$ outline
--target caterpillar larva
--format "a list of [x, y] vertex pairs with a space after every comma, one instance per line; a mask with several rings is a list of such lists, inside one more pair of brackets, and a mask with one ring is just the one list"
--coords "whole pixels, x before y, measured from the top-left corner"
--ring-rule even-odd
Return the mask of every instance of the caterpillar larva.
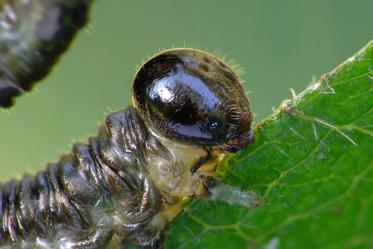
[[[160, 233], [171, 219], [181, 210], [183, 197], [191, 196], [219, 198], [218, 192], [222, 185], [217, 185], [213, 178], [217, 163], [227, 152], [235, 152], [242, 149], [254, 141], [251, 128], [252, 116], [248, 99], [238, 78], [226, 63], [213, 55], [195, 49], [179, 48], [164, 51], [149, 59], [139, 70], [134, 78], [132, 96], [132, 106], [108, 115], [105, 122], [99, 129], [98, 135], [89, 139], [88, 143], [79, 143], [74, 145], [70, 154], [62, 156], [58, 163], [50, 163], [45, 169], [34, 176], [27, 175], [18, 181], [14, 180], [0, 186], [0, 248], [106, 248], [114, 237], [123, 246], [130, 242], [150, 248], [159, 248]], [[248, 207], [256, 204], [257, 198], [246, 195], [239, 196], [239, 203], [243, 203], [242, 198], [246, 198]]]
[[65, 51], [79, 29], [86, 23], [91, 0], [0, 0], [0, 107], [7, 107], [11, 106], [13, 102], [13, 98], [31, 89], [34, 83], [46, 76], [61, 54]]

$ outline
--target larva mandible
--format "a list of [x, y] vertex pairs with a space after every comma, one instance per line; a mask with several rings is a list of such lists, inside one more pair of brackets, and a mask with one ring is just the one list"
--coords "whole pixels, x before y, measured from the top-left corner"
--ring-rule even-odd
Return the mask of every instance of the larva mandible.
[[[132, 106], [108, 115], [97, 136], [89, 139], [88, 143], [78, 143], [74, 145], [70, 154], [62, 156], [58, 162], [47, 165], [46, 169], [33, 176], [27, 175], [18, 181], [14, 180], [0, 186], [0, 248], [70, 248], [81, 249], [106, 248], [114, 236], [124, 246], [129, 242], [150, 248], [160, 248], [158, 241], [165, 225], [181, 211], [183, 198], [188, 196], [207, 197], [235, 202], [234, 197], [219, 197], [219, 190], [223, 185], [217, 184], [213, 177], [218, 161], [228, 152], [235, 152], [244, 148], [253, 141], [251, 124], [253, 118], [248, 99], [234, 71], [224, 62], [215, 56], [199, 50], [184, 48], [165, 50], [149, 59], [139, 70], [135, 76], [132, 91]], [[255, 206], [257, 200], [255, 195], [245, 194], [238, 196], [237, 203], [242, 204], [246, 198], [248, 206]]]
[[49, 72], [62, 53], [66, 50], [79, 29], [86, 24], [89, 10], [92, 0], [0, 0], [0, 107], [10, 107], [13, 103], [13, 98], [31, 89], [34, 83], [45, 77]]

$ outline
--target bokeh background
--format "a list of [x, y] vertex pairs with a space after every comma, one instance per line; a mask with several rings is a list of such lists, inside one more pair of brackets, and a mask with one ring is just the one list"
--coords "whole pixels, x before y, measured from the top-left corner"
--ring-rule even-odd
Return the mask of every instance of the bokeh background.
[[160, 49], [178, 46], [190, 46], [211, 51], [217, 51], [240, 64], [246, 72], [242, 77], [246, 82], [246, 89], [251, 91], [250, 96], [257, 122], [271, 113], [271, 107], [277, 106], [283, 99], [292, 97], [289, 88], [293, 88], [297, 93], [303, 90], [307, 85], [345, 60], [373, 38], [373, 0], [323, 0], [301, 1], [291, 0], [255, 1], [243, 0], [239, 1], [195, 0], [187, 1], [175, 0], [143, 1], [102, 0], [95, 2], [92, 11], [90, 25], [81, 32], [71, 47], [44, 82], [37, 84], [37, 91], [17, 99], [16, 107], [8, 111], [0, 112], [0, 179], [4, 180], [27, 171], [32, 172], [43, 168], [48, 161], [56, 161], [62, 153], [68, 152], [73, 142], [85, 140], [88, 136], [94, 135], [106, 112], [119, 109], [130, 104], [130, 91], [131, 83], [136, 67], [145, 59]]

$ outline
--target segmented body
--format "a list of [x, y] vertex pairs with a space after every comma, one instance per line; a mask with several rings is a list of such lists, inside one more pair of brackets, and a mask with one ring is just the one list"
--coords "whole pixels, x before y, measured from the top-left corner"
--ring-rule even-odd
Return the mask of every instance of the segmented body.
[[232, 202], [242, 197], [249, 207], [256, 203], [253, 194], [237, 195], [237, 191], [221, 185], [223, 192], [229, 190], [235, 197], [231, 199], [220, 195], [219, 191], [209, 191], [215, 181], [210, 181], [214, 174], [217, 163], [226, 152], [236, 152], [253, 142], [251, 126], [252, 118], [249, 102], [235, 73], [217, 57], [199, 50], [181, 48], [164, 51], [151, 58], [140, 68], [134, 79], [132, 95], [133, 106], [108, 115], [104, 124], [100, 128], [97, 136], [90, 138], [87, 144], [75, 144], [71, 153], [62, 157], [58, 162], [49, 164], [46, 169], [33, 176], [25, 176], [21, 181], [11, 181], [0, 186], [0, 246], [7, 248], [32, 248], [85, 249], [106, 248], [114, 235], [122, 246], [130, 242], [145, 246], [158, 245], [157, 240], [165, 225], [180, 212], [182, 199], [189, 196], [206, 196], [211, 193], [213, 198], [220, 198]]
[[[62, 157], [59, 162], [50, 164], [35, 176], [26, 176], [20, 181], [13, 181], [1, 186], [0, 203], [0, 245], [22, 246], [26, 248], [36, 245], [42, 248], [43, 243], [51, 243], [48, 248], [104, 248], [104, 244], [109, 242], [113, 232], [123, 239], [131, 240], [135, 235], [139, 241], [138, 230], [145, 231], [145, 227], [160, 209], [160, 196], [152, 181], [145, 172], [147, 149], [145, 145], [150, 138], [141, 119], [133, 108], [126, 109], [109, 115], [96, 138], [91, 138], [88, 144], [74, 144], [72, 153]], [[157, 234], [147, 234], [150, 238]], [[90, 238], [96, 236], [97, 240]]]
[[26, 91], [29, 91], [34, 83], [47, 75], [53, 65], [59, 57], [66, 49], [76, 34], [78, 30], [86, 24], [91, 0], [0, 0], [0, 107], [8, 107], [12, 105], [13, 97], [17, 96]]

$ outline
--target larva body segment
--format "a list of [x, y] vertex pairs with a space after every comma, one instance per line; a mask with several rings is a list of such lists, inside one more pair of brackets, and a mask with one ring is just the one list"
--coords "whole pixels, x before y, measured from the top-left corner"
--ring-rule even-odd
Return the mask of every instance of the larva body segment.
[[[104, 248], [114, 232], [126, 239], [130, 239], [149, 222], [160, 207], [160, 196], [152, 181], [145, 173], [144, 163], [145, 141], [148, 135], [144, 125], [134, 109], [130, 107], [126, 109], [109, 115], [105, 124], [101, 127], [97, 138], [91, 138], [88, 144], [75, 144], [71, 153], [60, 158], [59, 162], [49, 164], [45, 170], [38, 173], [34, 177], [26, 176], [20, 181], [12, 181], [2, 186], [1, 190], [0, 207], [1, 224], [0, 229], [0, 245], [24, 245], [46, 241], [51, 244], [51, 248], [58, 246], [62, 248], [87, 248], [80, 246], [86, 244], [93, 248]], [[101, 240], [92, 239], [92, 230]]]
[[[249, 102], [236, 75], [224, 62], [212, 55], [198, 50], [181, 48], [165, 51], [153, 57], [142, 66], [135, 76], [132, 97], [134, 106], [109, 114], [95, 137], [90, 138], [87, 144], [78, 143], [74, 145], [71, 153], [62, 157], [58, 162], [49, 164], [47, 168], [34, 176], [25, 176], [22, 180], [8, 182], [0, 187], [0, 248], [32, 248], [85, 249], [106, 248], [113, 237], [122, 245], [133, 242], [139, 245], [156, 248], [161, 245], [158, 240], [164, 228], [181, 210], [183, 197], [195, 196], [199, 197], [211, 195], [214, 199], [222, 198], [226, 201], [254, 207], [257, 203], [255, 195], [240, 192], [228, 186], [217, 184], [213, 179], [218, 161], [228, 152], [235, 152], [244, 148], [253, 141], [251, 126], [252, 118]], [[230, 191], [235, 194], [233, 199], [226, 194], [221, 197], [221, 190], [225, 193]], [[217, 186], [216, 191], [209, 190]]]
[[78, 30], [86, 24], [88, 17], [88, 13], [92, 0], [2, 0], [0, 3], [0, 107], [7, 107], [11, 106], [13, 102], [13, 98], [32, 88], [33, 84], [47, 75], [59, 57], [67, 48], [76, 34]]

